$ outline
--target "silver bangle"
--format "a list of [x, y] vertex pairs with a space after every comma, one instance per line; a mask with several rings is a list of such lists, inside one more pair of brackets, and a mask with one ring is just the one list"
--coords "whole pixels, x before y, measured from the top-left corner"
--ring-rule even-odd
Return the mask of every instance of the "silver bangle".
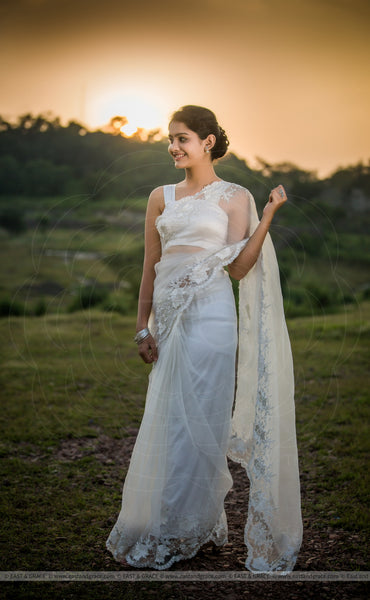
[[148, 328], [145, 328], [137, 332], [134, 338], [134, 340], [137, 344], [141, 343], [144, 339], [150, 335], [150, 332]]

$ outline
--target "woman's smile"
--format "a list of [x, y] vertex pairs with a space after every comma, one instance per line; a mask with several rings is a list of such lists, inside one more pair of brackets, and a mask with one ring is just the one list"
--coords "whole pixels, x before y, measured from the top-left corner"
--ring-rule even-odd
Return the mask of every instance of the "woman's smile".
[[175, 161], [179, 161], [180, 160], [186, 156], [184, 153], [172, 153], [172, 155]]

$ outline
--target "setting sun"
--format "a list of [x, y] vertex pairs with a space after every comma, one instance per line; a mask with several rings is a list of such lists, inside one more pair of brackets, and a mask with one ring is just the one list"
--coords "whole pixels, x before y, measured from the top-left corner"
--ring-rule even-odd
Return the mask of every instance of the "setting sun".
[[[89, 121], [96, 126], [101, 126], [107, 124], [115, 115], [123, 115], [128, 121], [123, 125], [121, 124], [120, 130], [124, 135], [129, 136], [133, 135], [139, 130], [151, 130], [160, 128], [165, 120], [165, 111], [160, 105], [157, 99], [152, 99], [150, 95], [143, 92], [142, 94], [136, 93], [129, 94], [120, 91], [106, 90], [104, 92], [96, 95], [88, 102]], [[146, 95], [148, 99], [143, 99]]]
[[129, 137], [133, 135], [138, 131], [139, 127], [138, 125], [132, 124], [130, 124], [130, 122], [120, 128], [120, 132]]

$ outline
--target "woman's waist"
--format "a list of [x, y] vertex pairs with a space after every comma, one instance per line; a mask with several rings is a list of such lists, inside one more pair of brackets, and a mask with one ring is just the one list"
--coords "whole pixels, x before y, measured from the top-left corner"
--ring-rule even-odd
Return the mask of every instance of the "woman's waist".
[[156, 274], [154, 285], [154, 294], [157, 299], [164, 298], [170, 293], [177, 289], [180, 294], [186, 296], [190, 293], [191, 295], [196, 294], [207, 295], [221, 289], [231, 287], [231, 281], [227, 273], [221, 264], [214, 266], [209, 266], [206, 260], [202, 261], [198, 255], [195, 260], [195, 254], [170, 253], [162, 257], [161, 261], [155, 266]]
[[186, 243], [182, 244], [177, 242], [170, 242], [167, 244], [165, 246], [162, 253], [162, 257], [165, 257], [170, 254], [188, 255], [189, 254], [199, 254], [200, 256], [203, 254], [208, 254], [211, 252], [215, 252], [221, 248], [222, 248], [222, 245], [213, 243], [212, 244], [199, 240], [197, 242], [191, 243]]
[[197, 278], [206, 279], [211, 272], [215, 276], [222, 276], [224, 272], [221, 262], [213, 261], [214, 252], [200, 248], [194, 248], [189, 251], [180, 246], [176, 246], [163, 253], [159, 262], [155, 265], [156, 277], [167, 278], [173, 280], [181, 279], [185, 277], [192, 280]]

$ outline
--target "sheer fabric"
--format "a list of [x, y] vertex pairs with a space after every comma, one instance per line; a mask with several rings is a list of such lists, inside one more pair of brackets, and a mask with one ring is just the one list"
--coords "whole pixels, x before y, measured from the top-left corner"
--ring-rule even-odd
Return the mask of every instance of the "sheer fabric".
[[233, 484], [225, 455], [245, 466], [251, 484], [245, 538], [248, 549], [246, 567], [252, 571], [289, 570], [293, 568], [301, 541], [301, 525], [298, 468], [295, 434], [292, 360], [283, 311], [277, 263], [270, 237], [266, 239], [258, 262], [242, 281], [240, 287], [239, 351], [237, 389], [234, 410], [235, 360], [238, 337], [235, 305], [230, 280], [223, 267], [233, 261], [247, 242], [248, 229], [251, 234], [259, 222], [252, 195], [240, 186], [217, 180], [197, 194], [176, 201], [174, 186], [165, 186], [165, 209], [156, 223], [162, 241], [162, 258], [157, 265], [150, 328], [158, 343], [159, 357], [150, 374], [144, 414], [124, 484], [121, 511], [107, 541], [107, 547], [118, 561], [124, 559], [133, 566], [166, 569], [176, 561], [194, 556], [202, 545], [210, 539], [220, 546], [227, 542], [227, 524], [223, 500]]

